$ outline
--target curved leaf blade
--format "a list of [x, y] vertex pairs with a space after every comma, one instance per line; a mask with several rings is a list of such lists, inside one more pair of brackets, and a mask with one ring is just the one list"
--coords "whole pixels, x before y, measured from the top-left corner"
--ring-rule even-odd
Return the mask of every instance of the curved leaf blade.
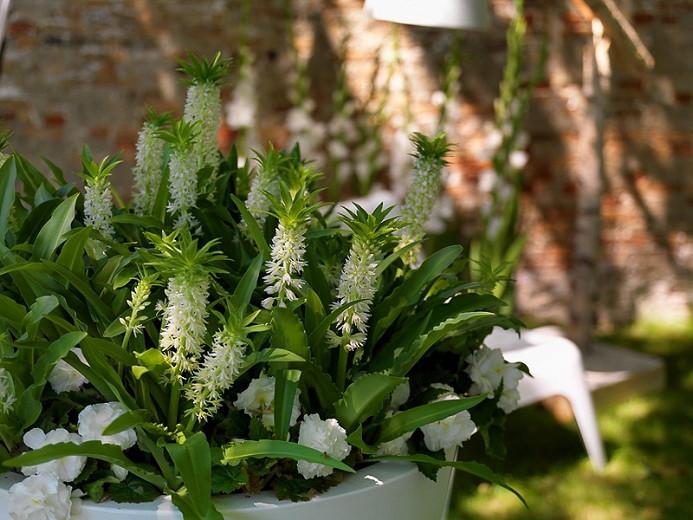
[[347, 431], [351, 431], [353, 427], [359, 424], [364, 420], [378, 412], [383, 403], [397, 386], [406, 382], [406, 378], [376, 373], [371, 373], [359, 378], [349, 385], [342, 398], [335, 405], [336, 416], [340, 423]]
[[3, 462], [4, 466], [13, 468], [37, 465], [67, 456], [84, 456], [118, 465], [160, 489], [164, 488], [166, 484], [165, 479], [154, 470], [130, 460], [117, 445], [104, 444], [99, 441], [87, 441], [80, 444], [70, 443], [58, 443], [47, 445], [39, 449], [26, 452]]
[[32, 256], [34, 260], [50, 258], [60, 244], [64, 242], [66, 233], [70, 230], [75, 214], [75, 206], [79, 194], [75, 194], [64, 201], [55, 209], [51, 217], [41, 229], [37, 236], [33, 247]]
[[477, 396], [453, 400], [437, 401], [418, 406], [395, 414], [390, 417], [385, 419], [381, 424], [381, 430], [378, 439], [377, 444], [379, 444], [390, 441], [417, 428], [433, 422], [439, 421], [465, 410], [469, 409], [478, 404], [487, 398], [486, 394]]
[[270, 256], [270, 249], [265, 239], [261, 229], [254, 217], [250, 213], [243, 202], [234, 195], [230, 194], [231, 199], [238, 209], [247, 227], [248, 233], [255, 243], [264, 260], [269, 260]]
[[263, 439], [258, 441], [240, 441], [227, 446], [223, 451], [222, 464], [236, 464], [246, 458], [267, 458], [280, 459], [285, 458], [298, 461], [302, 460], [313, 463], [323, 464], [348, 473], [355, 473], [355, 470], [346, 464], [312, 448], [288, 441]]

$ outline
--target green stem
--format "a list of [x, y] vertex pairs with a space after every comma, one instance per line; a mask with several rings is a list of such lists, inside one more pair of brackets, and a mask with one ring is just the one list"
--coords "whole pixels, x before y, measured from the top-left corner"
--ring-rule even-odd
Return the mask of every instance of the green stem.
[[339, 352], [337, 372], [337, 379], [336, 383], [340, 391], [344, 391], [346, 379], [346, 375], [349, 356], [349, 352], [345, 347], [340, 347]]
[[181, 387], [178, 382], [173, 382], [171, 386], [170, 393], [169, 405], [168, 410], [168, 428], [173, 431], [176, 428], [178, 420], [178, 412], [180, 397]]
[[196, 418], [194, 413], [191, 413], [186, 427], [185, 430], [187, 432], [192, 432], [194, 427], [196, 423]]
[[[131, 334], [131, 329], [129, 325], [126, 329], [121, 346], [122, 349], [127, 351], [127, 347]], [[119, 361], [117, 365], [117, 371], [120, 378], [122, 378], [123, 374], [123, 364]]]
[[178, 484], [175, 473], [173, 469], [166, 459], [163, 450], [149, 437], [150, 436], [139, 427], [138, 437], [150, 452], [154, 458], [161, 471], [162, 475], [166, 480], [169, 487], [176, 488]]

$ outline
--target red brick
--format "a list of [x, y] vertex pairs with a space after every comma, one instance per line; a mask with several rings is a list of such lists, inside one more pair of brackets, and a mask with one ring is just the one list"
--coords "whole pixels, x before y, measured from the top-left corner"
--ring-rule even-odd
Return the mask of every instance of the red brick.
[[63, 127], [65, 123], [65, 116], [61, 113], [54, 112], [52, 113], [48, 113], [44, 115], [43, 120], [44, 118], [44, 123], [48, 128], [52, 128]]

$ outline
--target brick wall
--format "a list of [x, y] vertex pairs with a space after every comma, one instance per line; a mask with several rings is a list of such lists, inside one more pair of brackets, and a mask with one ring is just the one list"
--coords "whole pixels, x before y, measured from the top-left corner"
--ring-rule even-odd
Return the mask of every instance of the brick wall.
[[[187, 50], [208, 54], [218, 49], [230, 56], [239, 43], [240, 0], [13, 0], [0, 79], [0, 121], [15, 131], [14, 147], [33, 158], [48, 157], [69, 170], [77, 169], [80, 144], [87, 142], [98, 156], [121, 148], [126, 159], [132, 162], [135, 138], [147, 106], [180, 113], [183, 91], [174, 63]], [[693, 261], [693, 65], [693, 0], [623, 0], [622, 4], [658, 63], [652, 73], [640, 71], [617, 45], [612, 48], [613, 80], [608, 112], [605, 149], [607, 193], [603, 201], [603, 254], [599, 264], [601, 325], [622, 324], [640, 316], [673, 318], [690, 315]], [[568, 0], [527, 0], [530, 29], [530, 54], [535, 57], [545, 32], [550, 44], [547, 78], [535, 92], [529, 121], [530, 157], [523, 197], [523, 227], [530, 237], [518, 277], [519, 309], [541, 320], [566, 321], [570, 302], [569, 276], [574, 225], [576, 168], [581, 159], [575, 150], [582, 122], [572, 100], [581, 78], [581, 49], [590, 27]], [[477, 180], [484, 165], [477, 157], [483, 123], [490, 120], [505, 53], [504, 30], [510, 13], [508, 0], [493, 0], [495, 19], [490, 32], [464, 34], [462, 86], [457, 124], [458, 156], [453, 160], [450, 190], [455, 197], [461, 231], [470, 234], [478, 221]], [[390, 25], [365, 19], [359, 0], [315, 0], [308, 3], [308, 22], [314, 43], [310, 64], [313, 92], [323, 118], [329, 116], [329, 100], [335, 81], [335, 49], [344, 29], [353, 33], [346, 60], [354, 95], [368, 96], [376, 62], [391, 35]], [[255, 0], [249, 37], [257, 59], [260, 136], [281, 143], [286, 135], [282, 122], [289, 105], [286, 90], [289, 40], [279, 0]], [[430, 95], [439, 88], [440, 65], [451, 40], [449, 32], [420, 28], [401, 29], [402, 57], [411, 89], [411, 103], [419, 128], [428, 129], [436, 116]], [[393, 92], [391, 113], [396, 111], [403, 95]], [[122, 170], [116, 183], [127, 190], [127, 172]]]

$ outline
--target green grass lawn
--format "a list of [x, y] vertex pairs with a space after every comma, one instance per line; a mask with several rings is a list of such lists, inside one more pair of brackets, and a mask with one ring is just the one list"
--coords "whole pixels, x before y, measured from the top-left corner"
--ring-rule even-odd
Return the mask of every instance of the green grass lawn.
[[[666, 360], [668, 386], [661, 392], [637, 397], [599, 412], [600, 425], [608, 456], [607, 470], [601, 475], [593, 474], [575, 426], [559, 424], [546, 410], [538, 406], [519, 410], [509, 418], [507, 435], [508, 455], [504, 462], [485, 461], [505, 476], [506, 480], [523, 494], [530, 506], [529, 511], [508, 492], [457, 473], [449, 520], [468, 519], [506, 519], [673, 520], [693, 519], [693, 323], [677, 326], [640, 325], [605, 339], [613, 343], [658, 355]], [[462, 458], [476, 456], [479, 447], [473, 445], [462, 451]]]

